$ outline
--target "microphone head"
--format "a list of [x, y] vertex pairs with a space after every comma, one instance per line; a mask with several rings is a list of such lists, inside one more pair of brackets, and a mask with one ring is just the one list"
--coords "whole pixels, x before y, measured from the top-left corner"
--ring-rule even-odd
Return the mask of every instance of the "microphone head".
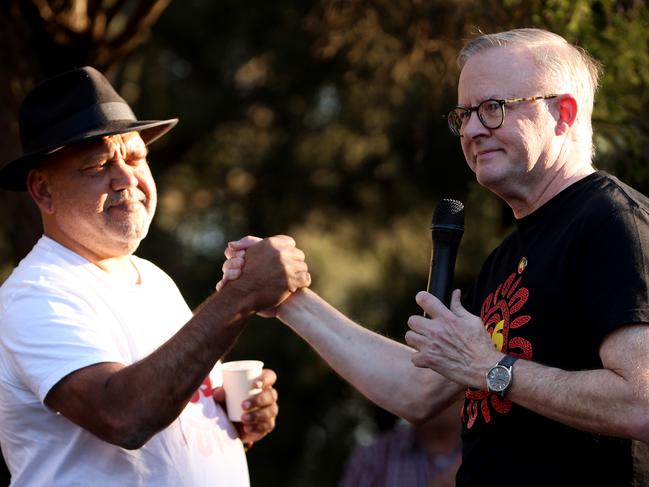
[[436, 207], [432, 219], [432, 230], [445, 230], [447, 231], [463, 233], [464, 229], [464, 204], [458, 200], [445, 198], [440, 201]]

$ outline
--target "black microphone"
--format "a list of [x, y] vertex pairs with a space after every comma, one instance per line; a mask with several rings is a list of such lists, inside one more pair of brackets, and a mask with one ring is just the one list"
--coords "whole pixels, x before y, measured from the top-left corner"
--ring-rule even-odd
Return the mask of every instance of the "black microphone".
[[453, 281], [455, 262], [460, 241], [464, 231], [464, 205], [459, 201], [451, 199], [442, 199], [436, 207], [432, 219], [432, 241], [433, 245], [427, 291], [435, 296], [449, 308]]

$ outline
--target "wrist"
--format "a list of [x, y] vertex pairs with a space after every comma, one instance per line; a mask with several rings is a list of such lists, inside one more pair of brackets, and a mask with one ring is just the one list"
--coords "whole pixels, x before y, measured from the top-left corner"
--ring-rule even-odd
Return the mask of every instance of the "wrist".
[[244, 321], [255, 314], [254, 302], [249, 293], [243, 292], [231, 283], [219, 291], [212, 294], [211, 298], [211, 303], [223, 310], [230, 309], [229, 314], [233, 316], [235, 321], [242, 320]]
[[495, 348], [491, 348], [487, 353], [481, 354], [479, 360], [472, 361], [472, 365], [468, 374], [466, 385], [472, 388], [482, 390], [488, 390], [486, 387], [485, 378], [490, 369], [502, 359], [506, 355], [498, 351]]
[[307, 288], [301, 288], [293, 293], [284, 301], [280, 304], [276, 311], [275, 316], [284, 323], [290, 321], [292, 315], [298, 311], [302, 305], [306, 297], [307, 293], [312, 292]]
[[518, 358], [510, 355], [503, 355], [487, 372], [485, 376], [487, 389], [490, 392], [498, 395], [502, 398], [504, 398], [511, 388], [514, 380], [514, 365]]

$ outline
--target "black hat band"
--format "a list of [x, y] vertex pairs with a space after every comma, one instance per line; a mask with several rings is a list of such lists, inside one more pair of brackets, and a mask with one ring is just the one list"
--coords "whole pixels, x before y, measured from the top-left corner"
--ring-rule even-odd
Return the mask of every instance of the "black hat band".
[[134, 113], [126, 103], [116, 102], [107, 102], [91, 106], [69, 117], [42, 131], [40, 135], [36, 137], [32, 136], [29, 145], [22, 148], [25, 153], [42, 147], [48, 143], [52, 138], [52, 133], [67, 134], [68, 138], [85, 132], [94, 128], [102, 126], [108, 122], [121, 121], [137, 121]]

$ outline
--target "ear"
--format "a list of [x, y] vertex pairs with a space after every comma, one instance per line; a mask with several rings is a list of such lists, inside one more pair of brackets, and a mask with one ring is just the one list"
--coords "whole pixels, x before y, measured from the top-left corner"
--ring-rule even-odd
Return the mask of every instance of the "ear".
[[41, 211], [45, 214], [54, 214], [54, 206], [50, 192], [50, 182], [47, 174], [42, 169], [32, 169], [28, 172], [27, 179], [27, 189], [30, 195]]
[[567, 133], [569, 129], [574, 123], [576, 119], [578, 109], [577, 102], [573, 96], [568, 94], [566, 95], [560, 95], [558, 102], [559, 114], [555, 129], [555, 135], [563, 135]]

